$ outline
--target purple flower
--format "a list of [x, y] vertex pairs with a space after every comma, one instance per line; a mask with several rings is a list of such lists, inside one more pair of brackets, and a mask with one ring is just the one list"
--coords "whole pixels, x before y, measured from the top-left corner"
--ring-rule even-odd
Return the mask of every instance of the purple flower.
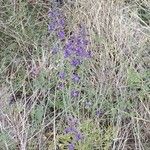
[[59, 21], [60, 26], [63, 28], [65, 27], [65, 19], [61, 18]]
[[61, 17], [62, 16], [62, 12], [58, 9], [52, 9], [54, 10], [50, 10], [48, 13], [48, 17], [51, 19], [56, 19], [57, 17]]
[[81, 45], [82, 43], [82, 38], [78, 37], [76, 41], [77, 45]]
[[72, 79], [74, 83], [78, 83], [80, 79], [80, 78], [77, 74], [73, 74]]
[[77, 47], [76, 50], [76, 55], [79, 56], [83, 57], [85, 54], [85, 52], [83, 48], [81, 47]]
[[68, 40], [68, 44], [75, 44], [76, 36], [72, 35]]
[[55, 31], [58, 27], [58, 23], [55, 21], [53, 21], [49, 23], [48, 28], [49, 33], [50, 32]]
[[86, 30], [85, 26], [80, 24], [79, 30], [79, 34], [83, 37], [87, 36]]
[[68, 43], [65, 45], [65, 49], [67, 49], [71, 51], [71, 49], [72, 51], [74, 47], [72, 43], [68, 42], [70, 43]]
[[54, 31], [55, 29], [55, 25], [53, 24], [49, 24], [48, 27], [48, 31]]
[[86, 47], [88, 45], [89, 41], [85, 39], [84, 41], [83, 39], [83, 43]]
[[65, 49], [64, 54], [65, 59], [66, 58], [70, 56], [71, 56], [72, 52], [68, 49]]
[[65, 77], [65, 72], [59, 72], [58, 76], [59, 76], [60, 79], [64, 79]]
[[75, 127], [70, 126], [65, 129], [65, 133], [76, 133], [77, 131]]
[[58, 36], [62, 41], [65, 37], [65, 32], [62, 30], [58, 32]]
[[96, 113], [96, 116], [100, 117], [101, 116], [105, 113], [104, 112], [100, 110], [96, 110], [95, 115]]
[[71, 97], [78, 97], [79, 95], [79, 91], [73, 90], [71, 92]]
[[74, 126], [78, 125], [78, 119], [73, 117], [70, 117], [66, 120], [68, 120], [68, 125], [70, 126]]
[[54, 47], [51, 49], [52, 53], [52, 54], [56, 54], [59, 50], [59, 48], [58, 47]]
[[71, 61], [71, 65], [75, 67], [79, 66], [81, 63], [82, 62], [78, 59], [74, 59]]
[[73, 117], [70, 117], [66, 120], [68, 120], [68, 126], [65, 130], [66, 135], [67, 134], [71, 134], [73, 138], [72, 141], [68, 146], [69, 149], [71, 150], [75, 148], [75, 145], [73, 145], [77, 142], [78, 142], [84, 138], [83, 134], [77, 129], [78, 125], [77, 121], [79, 120]]
[[49, 11], [48, 13], [48, 17], [51, 18], [55, 17], [55, 12], [53, 11]]
[[68, 149], [70, 150], [74, 150], [75, 148], [74, 144], [72, 143], [71, 142], [68, 146]]
[[78, 141], [83, 139], [83, 135], [79, 132], [75, 134], [75, 140]]
[[92, 57], [91, 51], [87, 51], [85, 55], [85, 57], [90, 58]]
[[[49, 31], [53, 31], [57, 29], [63, 29], [65, 26], [65, 19], [63, 13], [58, 9], [54, 9], [50, 11], [49, 10], [48, 16], [50, 19], [50, 24], [48, 25], [48, 29]], [[59, 31], [58, 33], [58, 37], [62, 39], [63, 38], [64, 40], [64, 35], [65, 35], [63, 31]]]

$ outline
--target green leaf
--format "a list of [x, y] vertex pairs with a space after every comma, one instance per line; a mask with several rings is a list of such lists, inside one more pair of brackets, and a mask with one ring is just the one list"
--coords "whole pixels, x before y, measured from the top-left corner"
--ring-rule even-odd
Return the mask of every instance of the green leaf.
[[137, 85], [141, 83], [141, 79], [140, 74], [133, 69], [131, 68], [129, 68], [127, 72], [127, 79], [128, 83], [130, 86], [135, 85]]
[[39, 106], [41, 105], [38, 106], [32, 110], [31, 115], [31, 117], [34, 123], [35, 122], [36, 124], [40, 124], [42, 122], [43, 118], [44, 111], [43, 106]]

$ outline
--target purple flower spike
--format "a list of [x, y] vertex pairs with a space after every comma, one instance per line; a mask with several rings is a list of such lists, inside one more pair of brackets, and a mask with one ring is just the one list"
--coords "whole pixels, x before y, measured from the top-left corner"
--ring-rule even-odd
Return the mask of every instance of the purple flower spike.
[[70, 150], [74, 150], [75, 148], [74, 144], [72, 143], [71, 142], [68, 146], [68, 149]]
[[62, 41], [65, 37], [65, 32], [62, 30], [58, 32], [58, 36]]
[[59, 76], [60, 79], [64, 79], [65, 77], [65, 72], [59, 72], [58, 76]]
[[73, 74], [72, 79], [74, 83], [78, 83], [80, 79], [80, 78], [77, 74]]
[[51, 33], [51, 31], [57, 31], [58, 36], [60, 39], [64, 39], [65, 36], [64, 31], [60, 31], [57, 29], [62, 29], [60, 30], [64, 29], [66, 24], [64, 23], [66, 23], [65, 20], [63, 13], [58, 9], [54, 9], [50, 11], [49, 10], [48, 16], [50, 20], [50, 22], [48, 26], [48, 29]]
[[81, 63], [82, 62], [78, 59], [74, 59], [71, 61], [71, 65], [75, 67], [79, 66]]
[[71, 92], [71, 97], [78, 97], [79, 95], [79, 91], [74, 90], [72, 91]]

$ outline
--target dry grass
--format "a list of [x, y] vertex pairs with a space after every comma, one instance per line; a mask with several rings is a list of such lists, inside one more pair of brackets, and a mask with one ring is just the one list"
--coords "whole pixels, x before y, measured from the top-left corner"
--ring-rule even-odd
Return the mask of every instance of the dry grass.
[[[150, 51], [150, 26], [139, 16], [140, 2], [135, 0], [130, 3], [125, 3], [124, 0], [81, 0], [72, 5], [66, 3], [61, 8], [70, 23], [67, 26], [68, 32], [76, 29], [79, 23], [83, 22], [86, 26], [89, 32], [89, 37], [91, 44], [89, 47], [92, 51], [93, 55], [85, 69], [82, 73], [85, 79], [82, 84], [87, 86], [85, 95], [75, 103], [71, 103], [67, 94], [58, 92], [54, 90], [59, 81], [56, 76], [57, 72], [61, 67], [61, 62], [62, 56], [58, 56], [58, 58], [53, 58], [49, 50], [49, 46], [58, 41], [51, 41], [52, 37], [47, 34], [47, 26], [48, 22], [47, 15], [50, 5], [47, 1], [28, 2], [12, 1], [4, 2], [3, 0], [0, 4], [0, 13], [1, 17], [0, 24], [0, 44], [2, 45], [0, 51], [0, 81], [1, 85], [0, 90], [0, 149], [6, 149], [10, 150], [17, 149], [24, 150], [28, 149], [30, 150], [63, 149], [69, 142], [68, 136], [64, 135], [63, 129], [67, 126], [66, 119], [68, 115], [72, 115], [79, 119], [80, 124], [79, 127], [84, 133], [86, 137], [83, 142], [77, 144], [77, 148], [82, 150], [89, 149], [106, 150], [110, 149], [115, 150], [148, 150], [150, 146], [150, 108], [149, 93], [150, 75], [149, 71], [150, 63], [149, 59]], [[84, 102], [86, 96], [93, 103], [89, 110], [84, 109]], [[142, 3], [145, 7], [144, 9], [150, 14], [150, 4], [147, 0], [143, 0]], [[95, 109], [99, 109], [103, 112], [100, 117], [95, 116]], [[56, 100], [62, 99], [61, 104]]]

